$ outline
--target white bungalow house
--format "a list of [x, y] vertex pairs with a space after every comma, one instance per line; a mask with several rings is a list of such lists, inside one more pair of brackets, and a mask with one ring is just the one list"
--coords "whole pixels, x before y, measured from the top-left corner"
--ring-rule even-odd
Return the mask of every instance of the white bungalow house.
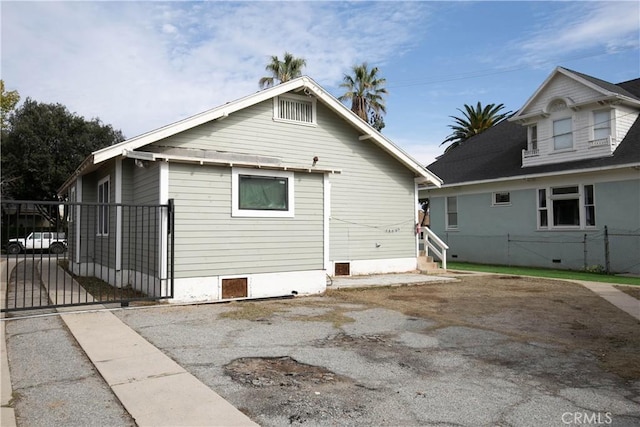
[[427, 168], [443, 180], [443, 186], [421, 185], [420, 197], [429, 200], [431, 228], [450, 245], [448, 259], [475, 263], [552, 267], [578, 270], [595, 268], [612, 272], [640, 274], [640, 79], [615, 84], [558, 66], [512, 118], [476, 136], [444, 154]]
[[[119, 286], [133, 285], [130, 278], [165, 281], [171, 271], [173, 279], [173, 301], [198, 301], [317, 293], [325, 291], [327, 276], [411, 271], [416, 269], [418, 253], [416, 234], [418, 185], [440, 186], [442, 181], [348, 109], [309, 77], [301, 77], [92, 153], [59, 190], [79, 206], [72, 214], [69, 230], [69, 255], [71, 268], [79, 274], [95, 275]], [[133, 204], [165, 205], [172, 201], [171, 219], [165, 210], [157, 220], [146, 218], [145, 227], [152, 227], [155, 237], [141, 249], [144, 239], [136, 242], [136, 233], [131, 231], [123, 210]], [[155, 263], [141, 267], [140, 259], [151, 253]], [[115, 204], [110, 210], [102, 205]]]

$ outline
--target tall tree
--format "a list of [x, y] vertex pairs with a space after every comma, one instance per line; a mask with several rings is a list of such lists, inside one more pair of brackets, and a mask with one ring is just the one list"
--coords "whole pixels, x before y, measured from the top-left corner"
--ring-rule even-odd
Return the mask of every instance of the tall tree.
[[2, 140], [1, 172], [3, 185], [2, 192], [3, 198], [27, 200], [57, 200], [56, 191], [91, 152], [124, 140], [121, 131], [113, 129], [111, 125], [105, 125], [98, 119], [86, 120], [82, 117], [69, 112], [66, 107], [60, 104], [51, 104], [39, 103], [28, 98], [8, 119], [9, 128]]
[[360, 65], [356, 65], [352, 67], [352, 74], [345, 74], [343, 78], [343, 82], [340, 87], [345, 88], [346, 92], [338, 98], [341, 101], [351, 101], [351, 110], [364, 120], [380, 131], [385, 125], [381, 115], [386, 113], [386, 109], [383, 96], [388, 93], [385, 87], [386, 79], [379, 76], [379, 68], [375, 67], [369, 68], [366, 62]]
[[5, 130], [5, 126], [6, 120], [10, 112], [12, 112], [20, 99], [19, 94], [17, 90], [9, 91], [5, 91], [5, 86], [4, 81], [0, 79], [0, 130]]
[[271, 73], [271, 76], [262, 77], [259, 81], [260, 88], [266, 88], [274, 86], [275, 82], [282, 83], [301, 76], [302, 74], [302, 70], [306, 65], [306, 60], [302, 58], [297, 58], [286, 51], [282, 62], [277, 56], [271, 56], [271, 62], [264, 68]]
[[509, 117], [512, 112], [499, 112], [504, 108], [504, 104], [489, 104], [483, 107], [479, 101], [475, 108], [466, 104], [464, 106], [465, 111], [458, 109], [464, 115], [461, 117], [449, 116], [454, 119], [455, 124], [448, 126], [454, 131], [440, 145], [451, 143], [446, 149], [445, 152], [456, 147], [473, 136], [479, 134]]

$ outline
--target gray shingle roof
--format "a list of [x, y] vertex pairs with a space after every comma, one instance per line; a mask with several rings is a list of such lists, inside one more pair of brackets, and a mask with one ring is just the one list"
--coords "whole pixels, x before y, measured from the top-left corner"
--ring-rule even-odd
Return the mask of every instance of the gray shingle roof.
[[[640, 117], [635, 122], [612, 156], [536, 166], [523, 168], [521, 151], [527, 148], [527, 128], [514, 122], [504, 121], [480, 134], [471, 138], [443, 155], [426, 167], [442, 179], [445, 185], [477, 181], [493, 180], [520, 176], [613, 166], [640, 162]], [[576, 73], [608, 90], [602, 83], [616, 87], [617, 92], [640, 100], [640, 78], [615, 85], [582, 74]]]
[[[610, 92], [618, 94], [629, 97], [633, 99], [640, 100], [640, 94], [628, 91], [623, 85], [624, 83], [614, 84], [576, 71], [565, 68], [564, 69], [596, 85]], [[635, 81], [639, 81], [640, 79], [636, 79], [625, 83], [633, 82]]]

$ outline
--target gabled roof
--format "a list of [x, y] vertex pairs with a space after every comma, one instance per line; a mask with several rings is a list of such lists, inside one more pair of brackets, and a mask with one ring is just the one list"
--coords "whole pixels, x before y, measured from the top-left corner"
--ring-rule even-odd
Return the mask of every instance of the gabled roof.
[[[507, 120], [516, 121], [524, 119], [533, 115], [537, 115], [543, 112], [527, 112], [530, 106], [538, 96], [559, 73], [570, 78], [601, 94], [601, 100], [617, 100], [622, 101], [636, 105], [640, 105], [640, 96], [637, 92], [632, 93], [622, 84], [617, 85], [591, 76], [561, 67], [557, 67], [538, 88], [519, 110], [519, 111]], [[569, 105], [573, 107], [578, 105]]]
[[193, 116], [96, 151], [87, 157], [75, 173], [62, 187], [61, 191], [65, 189], [75, 178], [89, 168], [105, 161], [131, 152], [152, 143], [214, 120], [226, 117], [238, 111], [289, 92], [299, 92], [303, 91], [307, 94], [312, 95], [350, 124], [362, 134], [361, 139], [366, 139], [379, 146], [424, 181], [440, 186], [441, 180], [388, 139], [355, 114], [308, 76], [304, 76], [277, 85]]
[[[614, 168], [640, 165], [640, 117], [634, 123], [612, 156], [527, 167], [522, 167], [522, 150], [527, 148], [527, 128], [512, 121], [503, 121], [482, 133], [471, 138], [443, 155], [427, 167], [431, 171], [443, 179], [443, 186], [488, 182], [518, 178], [530, 178], [554, 174], [563, 174], [584, 171]], [[615, 85], [608, 83], [629, 94], [627, 95], [640, 99], [640, 79], [635, 79]]]

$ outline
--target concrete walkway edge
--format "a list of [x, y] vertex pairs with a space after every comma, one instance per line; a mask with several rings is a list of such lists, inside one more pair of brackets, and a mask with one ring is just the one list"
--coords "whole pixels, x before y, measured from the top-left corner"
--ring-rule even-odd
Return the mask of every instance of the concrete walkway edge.
[[[58, 309], [63, 320], [78, 343], [106, 382], [135, 421], [138, 426], [253, 426], [257, 424], [129, 327], [109, 311], [81, 312], [68, 312], [78, 309], [71, 307]], [[62, 268], [58, 267], [58, 274], [67, 276], [65, 280], [74, 281]], [[55, 295], [49, 295], [54, 301]]]
[[[10, 405], [13, 395], [12, 385], [11, 382], [6, 345], [5, 326], [5, 322], [1, 322], [0, 327], [0, 406], [0, 425], [3, 427], [16, 427], [15, 411]], [[0, 307], [5, 307], [7, 290], [8, 285], [4, 279], [7, 273], [8, 262], [5, 258], [0, 261]], [[4, 319], [4, 312], [2, 316]]]
[[640, 321], [640, 301], [637, 299], [617, 289], [612, 285], [607, 283], [583, 281], [579, 280], [571, 280], [572, 282], [577, 283], [589, 289], [618, 308], [624, 311]]

